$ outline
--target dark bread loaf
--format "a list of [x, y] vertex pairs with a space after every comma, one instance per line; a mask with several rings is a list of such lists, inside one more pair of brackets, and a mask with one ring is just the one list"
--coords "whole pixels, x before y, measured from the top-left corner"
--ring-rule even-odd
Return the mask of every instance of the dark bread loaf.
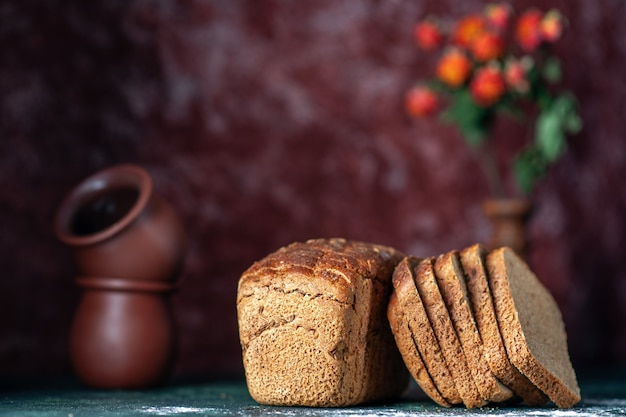
[[388, 301], [392, 290], [391, 276], [396, 265], [404, 255], [390, 247], [340, 239], [317, 239], [284, 247], [255, 263], [242, 274], [239, 282], [237, 300], [239, 331], [247, 383], [251, 396], [261, 404], [336, 407], [392, 398], [400, 395], [407, 386], [409, 376], [393, 338], [386, 315]]
[[580, 400], [580, 392], [568, 352], [564, 324], [556, 302], [524, 262], [509, 247], [488, 251], [479, 245], [425, 259], [406, 257], [391, 247], [342, 239], [317, 239], [284, 247], [253, 264], [240, 278], [237, 297], [238, 324], [247, 383], [251, 396], [261, 404], [336, 407], [400, 397], [408, 382], [408, 369], [424, 392], [440, 405], [447, 407], [463, 402], [468, 408], [523, 399], [528, 405], [541, 405], [551, 399], [558, 407], [571, 407]]

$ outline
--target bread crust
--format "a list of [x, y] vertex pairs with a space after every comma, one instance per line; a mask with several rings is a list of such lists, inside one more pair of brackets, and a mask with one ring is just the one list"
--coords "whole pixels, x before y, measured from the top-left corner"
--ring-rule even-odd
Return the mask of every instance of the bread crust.
[[388, 300], [392, 290], [391, 275], [396, 264], [403, 258], [403, 254], [390, 247], [340, 239], [317, 239], [304, 242], [297, 242], [280, 249], [254, 264], [243, 273], [239, 281], [237, 299], [238, 324], [246, 379], [251, 396], [259, 403], [275, 405], [328, 406], [345, 406], [399, 396], [407, 386], [409, 375], [395, 344], [386, 316]]
[[462, 403], [469, 408], [510, 400], [515, 394], [532, 406], [542, 405], [550, 400], [559, 407], [570, 407], [580, 401], [580, 391], [567, 349], [567, 337], [560, 311], [554, 299], [528, 267], [509, 247], [489, 251], [477, 244], [460, 251], [451, 251], [434, 258], [407, 257], [391, 247], [342, 239], [315, 239], [285, 246], [250, 266], [240, 277], [237, 294], [237, 315], [246, 381], [251, 395], [260, 404], [335, 407], [353, 405], [399, 397], [407, 386], [410, 373], [425, 393], [438, 404], [447, 407]]
[[439, 404], [445, 407], [460, 403], [461, 399], [455, 386], [439, 347], [414, 284], [413, 269], [419, 260], [413, 257], [407, 257], [400, 262], [394, 271], [393, 278], [394, 291], [391, 296], [388, 308], [388, 316], [394, 337], [407, 367], [418, 384], [429, 397]]
[[483, 354], [483, 346], [474, 317], [465, 281], [465, 274], [460, 263], [458, 251], [451, 251], [437, 257], [435, 264], [435, 275], [438, 286], [445, 303], [463, 350], [471, 375], [482, 398], [489, 402], [502, 402], [510, 399], [513, 395], [512, 391], [498, 381], [491, 370]]
[[510, 248], [504, 247], [490, 252], [486, 260], [488, 280], [493, 296], [498, 324], [505, 343], [508, 356], [512, 364], [534, 384], [546, 394], [558, 407], [568, 408], [580, 401], [580, 392], [574, 370], [571, 364], [567, 347], [567, 337], [560, 311], [555, 301], [547, 290], [519, 257]]
[[488, 403], [480, 394], [472, 377], [464, 351], [456, 333], [447, 308], [436, 281], [434, 267], [434, 258], [428, 258], [420, 262], [415, 278], [416, 288], [424, 304], [429, 321], [437, 338], [447, 365], [451, 373], [457, 389], [466, 407], [470, 408], [481, 407]]
[[538, 406], [546, 403], [549, 399], [510, 363], [498, 325], [493, 304], [491, 292], [487, 280], [484, 263], [488, 252], [486, 248], [478, 243], [462, 250], [460, 254], [460, 261], [465, 273], [468, 294], [470, 298], [473, 313], [482, 342], [484, 355], [494, 375], [507, 386], [527, 404], [531, 406]]

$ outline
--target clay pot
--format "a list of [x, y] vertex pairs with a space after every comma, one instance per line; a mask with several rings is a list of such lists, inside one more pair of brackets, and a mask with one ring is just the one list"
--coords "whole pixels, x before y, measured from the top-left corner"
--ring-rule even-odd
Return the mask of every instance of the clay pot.
[[526, 258], [528, 248], [527, 227], [527, 222], [531, 212], [531, 205], [529, 201], [525, 199], [490, 199], [485, 201], [483, 205], [483, 209], [491, 224], [491, 232], [488, 244], [489, 248], [497, 248], [503, 246], [507, 246], [514, 250], [521, 257]]
[[84, 290], [71, 330], [70, 347], [71, 357], [76, 373], [84, 383], [92, 387], [103, 388], [131, 389], [152, 387], [163, 382], [169, 374], [174, 360], [175, 343], [173, 318], [169, 300], [169, 296], [176, 286], [166, 282], [133, 280], [109, 278], [80, 277], [77, 282]]
[[55, 221], [55, 231], [58, 238], [72, 248], [81, 275], [85, 276], [156, 280], [173, 280], [180, 272], [186, 248], [186, 234], [180, 221], [171, 206], [154, 192], [151, 178], [143, 168], [133, 165], [120, 165], [103, 170], [86, 179], [72, 190], [59, 207]]

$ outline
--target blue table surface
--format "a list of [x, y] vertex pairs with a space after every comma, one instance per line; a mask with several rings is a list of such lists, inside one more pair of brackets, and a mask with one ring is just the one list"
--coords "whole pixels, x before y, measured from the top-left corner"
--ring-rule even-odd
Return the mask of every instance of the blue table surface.
[[582, 401], [571, 409], [558, 409], [552, 405], [536, 408], [522, 406], [490, 407], [468, 410], [462, 407], [444, 408], [437, 405], [421, 394], [414, 385], [402, 399], [388, 403], [340, 408], [274, 407], [257, 404], [250, 396], [244, 381], [231, 380], [196, 382], [173, 382], [162, 387], [148, 390], [97, 390], [84, 387], [77, 382], [30, 385], [26, 384], [0, 385], [0, 416], [76, 417], [135, 416], [337, 416], [399, 416], [451, 416], [455, 415], [472, 416], [492, 415], [513, 416], [521, 415], [542, 416], [585, 416], [626, 415], [626, 371], [612, 371], [580, 378]]

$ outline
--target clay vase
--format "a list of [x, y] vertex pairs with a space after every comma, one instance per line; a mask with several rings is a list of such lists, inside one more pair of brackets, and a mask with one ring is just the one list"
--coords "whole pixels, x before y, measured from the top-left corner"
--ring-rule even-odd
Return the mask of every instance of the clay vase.
[[55, 233], [61, 241], [73, 248], [75, 261], [82, 276], [155, 280], [173, 280], [180, 272], [186, 248], [186, 236], [183, 226], [171, 206], [154, 192], [151, 178], [143, 168], [133, 165], [119, 165], [101, 171], [86, 179], [72, 190], [59, 207], [55, 220]]
[[175, 286], [167, 282], [131, 280], [114, 278], [79, 277], [76, 282], [84, 291], [71, 329], [70, 352], [75, 371], [86, 385], [97, 388], [132, 389], [153, 387], [160, 384], [168, 377], [173, 363], [175, 347], [173, 316], [168, 298]]
[[490, 221], [491, 229], [491, 233], [487, 244], [490, 249], [507, 246], [514, 250], [519, 256], [525, 259], [527, 254], [528, 247], [527, 228], [527, 222], [531, 213], [531, 205], [528, 200], [512, 198], [508, 199], [489, 199], [484, 202], [483, 207], [485, 214]]

